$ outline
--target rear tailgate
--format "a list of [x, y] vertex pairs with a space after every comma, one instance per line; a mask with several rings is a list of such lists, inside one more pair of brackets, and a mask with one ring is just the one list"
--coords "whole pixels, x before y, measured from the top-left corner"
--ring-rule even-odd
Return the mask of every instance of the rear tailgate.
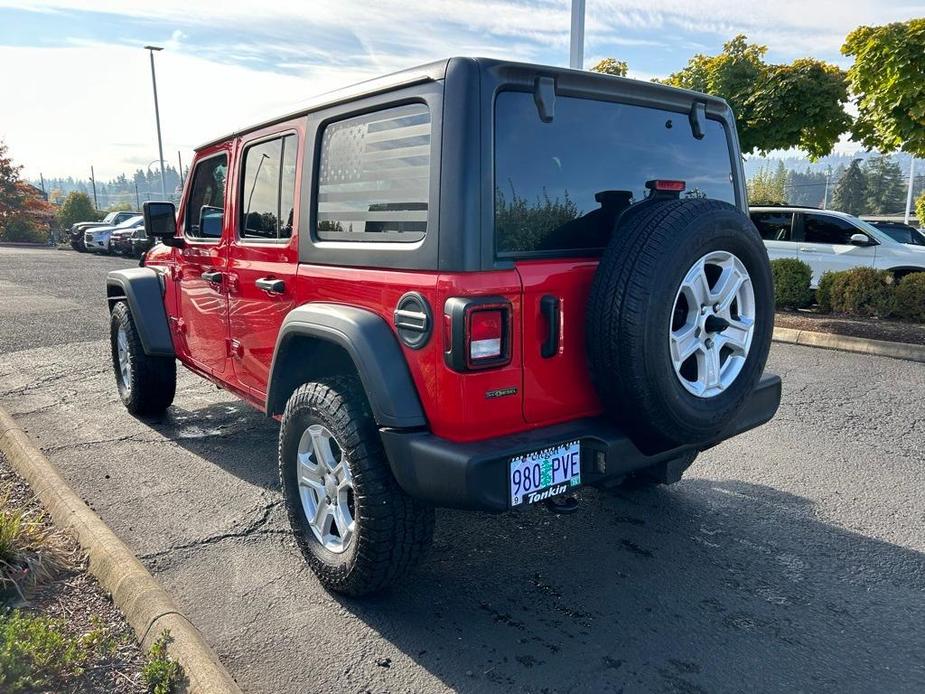
[[523, 286], [521, 325], [523, 339], [523, 408], [525, 421], [537, 424], [551, 423], [596, 414], [601, 409], [589, 376], [585, 346], [585, 310], [597, 260], [557, 260], [520, 261], [515, 264]]

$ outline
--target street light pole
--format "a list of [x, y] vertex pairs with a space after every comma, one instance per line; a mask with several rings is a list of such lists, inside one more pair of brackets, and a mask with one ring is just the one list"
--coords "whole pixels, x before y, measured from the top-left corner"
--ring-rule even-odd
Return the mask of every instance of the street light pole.
[[160, 123], [154, 59], [154, 53], [162, 50], [164, 48], [150, 45], [143, 47], [149, 51], [155, 111], [160, 164], [161, 182], [163, 199], [167, 200], [166, 182], [165, 177], [162, 141]]
[[[914, 177], [915, 160], [915, 156], [910, 154], [910, 164], [909, 179], [904, 219], [904, 223], [908, 225], [909, 222], [913, 199], [913, 192], [915, 176]], [[923, 220], [918, 220], [921, 227], [924, 223]]]
[[583, 68], [584, 38], [585, 10], [585, 0], [571, 0], [571, 22], [570, 45], [570, 59], [569, 68], [580, 70]]

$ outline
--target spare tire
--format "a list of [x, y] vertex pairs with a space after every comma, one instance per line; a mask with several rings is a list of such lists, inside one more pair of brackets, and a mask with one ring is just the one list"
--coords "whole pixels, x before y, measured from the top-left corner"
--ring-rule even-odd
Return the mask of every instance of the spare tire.
[[650, 199], [629, 208], [617, 221], [611, 240], [602, 257], [592, 285], [587, 314], [587, 347], [592, 378], [606, 412], [627, 430], [638, 446], [648, 450], [703, 443], [716, 438], [728, 427], [761, 377], [768, 356], [773, 322], [773, 284], [767, 252], [754, 225], [743, 212], [724, 202], [708, 199]]

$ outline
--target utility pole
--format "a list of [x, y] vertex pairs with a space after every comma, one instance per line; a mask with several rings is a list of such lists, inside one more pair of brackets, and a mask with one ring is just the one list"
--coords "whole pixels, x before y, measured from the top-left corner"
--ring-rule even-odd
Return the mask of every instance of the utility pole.
[[134, 181], [134, 182], [136, 201], [136, 211], [141, 210], [141, 207], [138, 187], [137, 180]]
[[40, 172], [40, 179], [41, 189], [43, 194], [46, 198], [47, 200], [47, 193], [45, 187], [43, 173]]
[[[904, 224], [909, 224], [910, 215], [913, 199], [913, 191], [915, 176], [914, 177], [915, 161], [915, 156], [910, 154], [910, 162], [909, 179], [904, 219]], [[920, 227], [925, 223], [923, 220], [918, 220]]]
[[828, 196], [829, 192], [830, 180], [832, 172], [831, 164], [826, 168], [826, 176], [824, 196], [823, 206], [822, 209], [825, 210], [827, 209]]
[[571, 0], [571, 22], [570, 45], [570, 68], [579, 70], [583, 69], [584, 41], [585, 7], [585, 0]]
[[97, 199], [97, 194], [95, 182], [95, 177], [93, 165], [91, 165], [91, 180], [94, 202], [94, 208], [98, 210], [99, 209]]
[[162, 194], [164, 199], [167, 199], [163, 152], [160, 123], [154, 59], [154, 53], [163, 50], [163, 48], [151, 45], [143, 47], [149, 51], [155, 111], [157, 134], [160, 164]]

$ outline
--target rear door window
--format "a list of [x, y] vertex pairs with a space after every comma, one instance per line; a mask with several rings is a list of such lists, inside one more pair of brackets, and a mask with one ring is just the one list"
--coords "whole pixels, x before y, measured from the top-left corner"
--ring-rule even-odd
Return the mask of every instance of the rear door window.
[[239, 222], [239, 238], [246, 240], [262, 240], [266, 241], [287, 240], [292, 236], [294, 209], [293, 205], [296, 175], [297, 138], [293, 133], [287, 136], [265, 141], [249, 146], [244, 153], [241, 194], [241, 218]]
[[804, 242], [811, 243], [842, 245], [849, 245], [851, 236], [856, 233], [862, 232], [847, 221], [836, 217], [807, 213], [803, 213], [804, 233]]
[[679, 179], [686, 182], [684, 197], [708, 197], [736, 204], [732, 161], [725, 128], [718, 120], [706, 119], [703, 139], [694, 138], [687, 114], [627, 104], [559, 96], [556, 100], [554, 117], [550, 123], [541, 121], [532, 92], [501, 92], [496, 99], [495, 146], [495, 245], [499, 255], [514, 256], [598, 251], [606, 245], [618, 214], [631, 204], [645, 198], [647, 179]]
[[792, 233], [793, 213], [789, 212], [751, 212], [751, 219], [758, 229], [763, 240], [770, 241], [792, 241]]

